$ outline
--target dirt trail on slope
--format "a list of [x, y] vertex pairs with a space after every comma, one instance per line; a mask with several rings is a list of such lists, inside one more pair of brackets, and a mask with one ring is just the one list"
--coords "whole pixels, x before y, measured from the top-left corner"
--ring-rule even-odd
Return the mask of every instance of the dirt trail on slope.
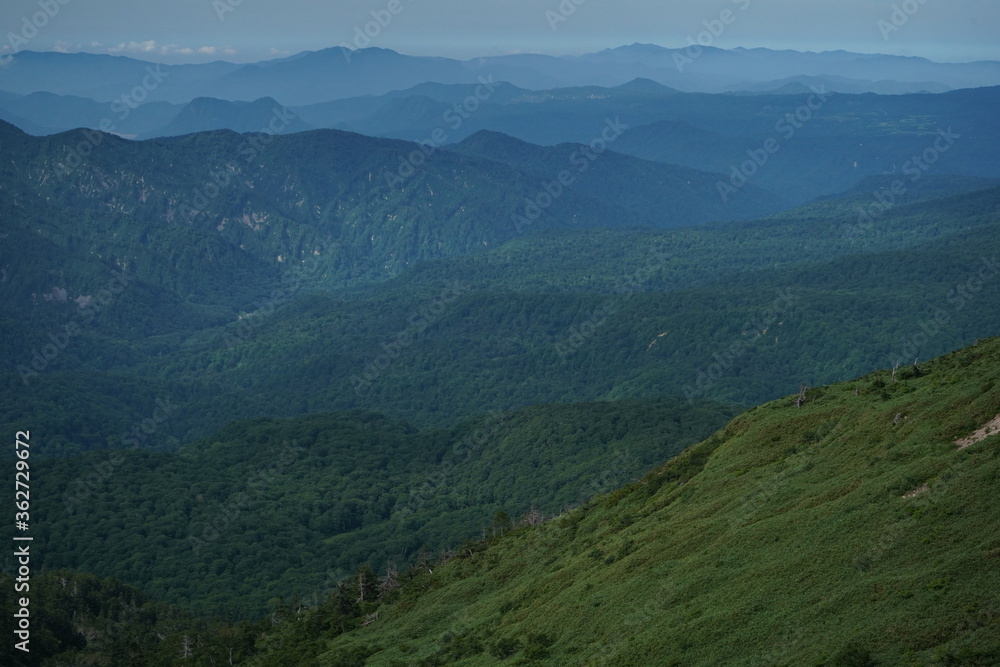
[[966, 438], [961, 439], [954, 441], [960, 450], [975, 444], [1000, 431], [1000, 415], [999, 415], [982, 428]]

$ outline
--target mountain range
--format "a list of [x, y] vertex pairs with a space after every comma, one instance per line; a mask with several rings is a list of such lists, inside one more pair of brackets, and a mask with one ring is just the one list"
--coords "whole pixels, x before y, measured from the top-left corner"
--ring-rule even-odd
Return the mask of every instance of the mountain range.
[[[406, 430], [373, 416], [315, 417], [298, 422], [241, 424], [174, 457], [130, 455], [111, 462], [111, 489], [94, 488], [83, 518], [46, 507], [48, 549], [71, 543], [71, 563], [85, 556], [90, 567], [138, 573], [151, 566], [161, 572], [147, 585], [157, 597], [195, 587], [197, 599], [221, 605], [212, 619], [166, 604], [116, 580], [55, 568], [32, 578], [34, 645], [44, 657], [70, 662], [115, 659], [166, 664], [179, 660], [259, 665], [356, 664], [493, 664], [511, 659], [534, 664], [757, 664], [876, 665], [929, 664], [994, 665], [999, 655], [997, 505], [989, 501], [998, 477], [1000, 338], [898, 371], [887, 369], [830, 386], [809, 388], [746, 411], [699, 443], [616, 489], [636, 468], [629, 452], [655, 444], [670, 421], [671, 406], [581, 406], [561, 415], [559, 407], [486, 422], [488, 450], [467, 435], [454, 450], [458, 467], [447, 456], [420, 472], [412, 496], [383, 482], [342, 504], [318, 479], [345, 480], [360, 469], [389, 467], [394, 482], [407, 474], [395, 458], [435, 447], [433, 435], [400, 447]], [[498, 509], [477, 536], [435, 554], [422, 549], [406, 568], [395, 557], [345, 574], [328, 560], [311, 568], [314, 551], [355, 542], [315, 543], [309, 535], [342, 529], [393, 506], [371, 499], [397, 494], [403, 527], [433, 502], [429, 516], [461, 512], [465, 496], [489, 497], [512, 480], [494, 477], [500, 471], [543, 469], [582, 441], [593, 446], [611, 438], [617, 452], [609, 466], [577, 489], [598, 494], [581, 505], [546, 514], [534, 506], [519, 517]], [[234, 593], [257, 595], [284, 590], [263, 620], [235, 622]], [[73, 479], [71, 465], [45, 465], [45, 490]], [[148, 514], [141, 531], [127, 528], [134, 514]], [[198, 543], [194, 554], [175, 545], [186, 537]], [[4, 596], [4, 613], [19, 613], [12, 596]], [[14, 577], [0, 572], [0, 583], [12, 588]], [[484, 460], [505, 456], [503, 466]]]
[[[671, 49], [639, 44], [576, 57], [515, 55], [466, 61], [336, 48], [258, 63], [167, 66], [111, 56], [22, 52], [0, 65], [0, 432], [31, 434], [31, 655], [3, 648], [10, 664], [384, 665], [497, 664], [997, 665], [1000, 660], [995, 492], [1000, 366], [1000, 63], [939, 64], [915, 58], [737, 49]], [[0, 572], [0, 607], [9, 620], [29, 605], [11, 595], [20, 564], [9, 549]]]
[[[243, 102], [220, 98], [222, 88], [213, 89], [214, 97], [196, 97], [179, 102], [155, 101], [155, 93], [174, 81], [171, 76], [194, 77], [186, 68], [169, 76], [145, 74], [151, 92], [143, 84], [107, 103], [96, 89], [83, 90], [84, 70], [101, 57], [83, 55], [71, 70], [75, 89], [57, 85], [64, 69], [44, 69], [43, 64], [64, 54], [24, 54], [24, 71], [33, 70], [32, 86], [52, 85], [56, 91], [0, 94], [0, 116], [30, 134], [45, 135], [86, 127], [136, 140], [216, 130], [291, 134], [317, 128], [338, 129], [362, 134], [424, 143], [433, 149], [454, 145], [485, 129], [538, 145], [596, 143], [609, 120], [619, 128], [610, 147], [615, 153], [726, 176], [716, 182], [724, 201], [747, 182], [765, 189], [782, 205], [797, 205], [851, 188], [866, 176], [895, 173], [911, 178], [928, 170], [977, 177], [1000, 175], [1000, 166], [992, 149], [1000, 133], [994, 113], [1000, 86], [966, 89], [936, 94], [871, 95], [837, 90], [865, 91], [811, 75], [787, 78], [769, 93], [756, 83], [741, 94], [684, 93], [650, 79], [637, 78], [609, 87], [594, 85], [540, 89], [521, 88], [498, 72], [477, 75], [468, 83], [455, 83], [442, 73], [437, 81], [396, 82], [404, 88], [352, 97], [342, 85], [337, 99], [304, 104], [302, 99], [285, 93], [296, 79], [289, 71], [254, 90]], [[101, 86], [142, 63], [125, 59], [99, 77]], [[16, 80], [18, 60], [0, 70], [0, 86], [24, 89]], [[320, 55], [311, 53], [308, 58], [279, 61], [256, 69], [304, 67]], [[946, 150], [933, 147], [938, 133], [946, 133]], [[334, 66], [327, 55], [309, 67]], [[750, 207], [742, 217], [755, 215], [765, 209]], [[217, 70], [205, 65], [203, 73], [206, 77]], [[831, 62], [852, 62], [845, 55]], [[932, 163], [919, 159], [929, 152]]]
[[287, 104], [297, 106], [367, 95], [379, 95], [428, 82], [447, 84], [476, 83], [484, 76], [532, 90], [577, 86], [617, 86], [642, 77], [687, 92], [726, 92], [763, 84], [779, 88], [788, 77], [836, 77], [843, 84], [866, 87], [866, 92], [938, 92], [947, 89], [1000, 85], [1000, 62], [986, 61], [960, 64], [936, 63], [922, 58], [859, 54], [840, 51], [818, 53], [741, 48], [726, 50], [710, 47], [672, 49], [646, 44], [633, 44], [586, 55], [561, 57], [525, 54], [478, 58], [465, 61], [436, 57], [407, 56], [387, 49], [369, 48], [352, 51], [338, 47], [249, 64], [217, 62], [200, 65], [163, 66], [120, 56], [21, 51], [0, 69], [0, 90], [23, 95], [38, 91], [85, 97], [109, 103], [142, 86], [145, 100], [185, 103], [197, 97], [208, 96], [231, 100], [251, 100], [271, 95]]

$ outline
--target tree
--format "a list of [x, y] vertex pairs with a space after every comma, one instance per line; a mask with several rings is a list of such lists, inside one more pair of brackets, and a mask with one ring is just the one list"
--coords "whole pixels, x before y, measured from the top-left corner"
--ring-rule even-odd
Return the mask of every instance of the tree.
[[511, 529], [513, 524], [510, 518], [506, 512], [501, 510], [494, 514], [492, 522], [492, 531], [494, 535], [501, 535]]
[[521, 525], [525, 525], [534, 526], [539, 525], [544, 522], [544, 517], [540, 511], [533, 505], [532, 505], [530, 509], [522, 518], [520, 522]]
[[379, 598], [385, 597], [399, 588], [398, 577], [398, 572], [395, 564], [388, 563], [385, 576], [379, 580], [378, 590]]

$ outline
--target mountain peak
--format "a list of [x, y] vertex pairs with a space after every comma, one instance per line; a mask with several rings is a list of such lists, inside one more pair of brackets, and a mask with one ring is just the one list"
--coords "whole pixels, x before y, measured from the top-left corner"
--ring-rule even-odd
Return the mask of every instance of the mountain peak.
[[0, 135], [15, 136], [29, 136], [15, 125], [4, 120], [0, 119]]
[[617, 90], [650, 93], [679, 93], [676, 89], [671, 88], [651, 79], [643, 77], [638, 77], [626, 83], [616, 87]]

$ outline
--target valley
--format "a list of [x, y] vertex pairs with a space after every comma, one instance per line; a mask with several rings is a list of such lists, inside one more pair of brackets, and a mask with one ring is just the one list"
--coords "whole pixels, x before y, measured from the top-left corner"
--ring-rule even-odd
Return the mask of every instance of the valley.
[[[470, 60], [409, 56], [384, 48], [326, 49], [247, 64], [218, 62], [170, 66], [111, 55], [20, 51], [0, 71], [0, 432], [32, 432], [32, 655], [4, 645], [9, 664], [482, 665], [994, 665], [1000, 658], [995, 488], [1000, 391], [1000, 178], [997, 62], [943, 63], [897, 56], [706, 48], [685, 73], [674, 68], [680, 50], [638, 44], [574, 57], [511, 54]], [[15, 619], [15, 553], [7, 554], [0, 576], [2, 613]]]

